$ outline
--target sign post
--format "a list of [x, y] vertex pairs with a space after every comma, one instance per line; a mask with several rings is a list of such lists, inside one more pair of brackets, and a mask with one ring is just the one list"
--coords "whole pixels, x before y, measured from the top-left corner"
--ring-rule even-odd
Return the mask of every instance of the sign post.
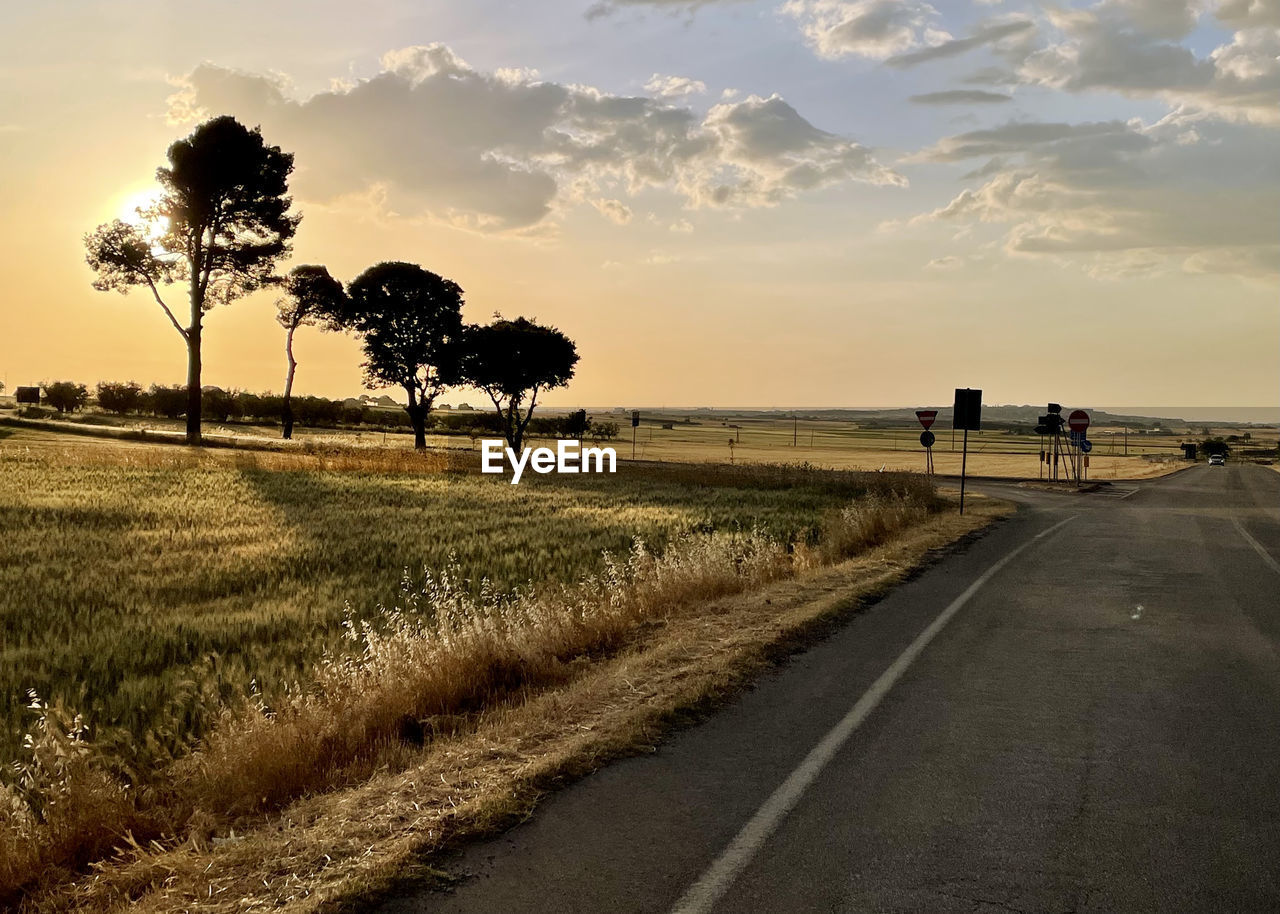
[[934, 470], [932, 454], [932, 447], [936, 440], [935, 436], [930, 430], [937, 417], [937, 410], [917, 410], [915, 414], [925, 430], [920, 437], [920, 442], [926, 450], [926, 475], [933, 475]]
[[981, 430], [981, 389], [964, 389], [955, 389], [955, 396], [953, 412], [953, 430], [958, 428], [964, 430], [963, 443], [961, 485], [960, 494], [960, 515], [964, 514], [965, 487], [967, 472], [967, 439], [969, 430]]
[[1086, 442], [1086, 432], [1090, 424], [1090, 418], [1087, 412], [1077, 408], [1071, 412], [1066, 421], [1071, 433], [1071, 440], [1077, 449], [1074, 455], [1076, 462], [1076, 476], [1077, 488], [1081, 485], [1084, 466], [1084, 446]]
[[632, 459], [635, 460], [636, 456], [636, 430], [640, 423], [640, 414], [639, 410], [633, 410], [631, 414], [631, 423], [633, 431], [633, 440]]

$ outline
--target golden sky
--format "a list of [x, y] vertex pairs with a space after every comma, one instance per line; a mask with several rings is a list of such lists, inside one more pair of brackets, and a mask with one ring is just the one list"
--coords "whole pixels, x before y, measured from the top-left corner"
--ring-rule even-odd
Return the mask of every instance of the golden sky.
[[[208, 115], [233, 114], [297, 157], [292, 191], [303, 218], [291, 263], [322, 263], [345, 282], [379, 260], [413, 260], [464, 287], [467, 320], [523, 315], [557, 325], [577, 341], [582, 358], [573, 384], [548, 399], [555, 405], [877, 406], [948, 403], [954, 386], [983, 387], [988, 402], [1275, 406], [1280, 375], [1280, 61], [1280, 0], [1115, 0], [1059, 6], [1013, 0], [930, 4], [921, 0], [560, 0], [556, 2], [186, 3], [154, 1], [6, 5], [0, 16], [0, 376], [9, 386], [61, 379], [179, 383], [186, 377], [184, 344], [148, 296], [94, 292], [80, 237], [145, 198], [167, 145]], [[258, 391], [283, 387], [283, 339], [269, 294], [258, 294], [207, 315], [204, 383]], [[363, 391], [356, 342], [304, 328], [297, 340], [297, 392], [346, 397]]]

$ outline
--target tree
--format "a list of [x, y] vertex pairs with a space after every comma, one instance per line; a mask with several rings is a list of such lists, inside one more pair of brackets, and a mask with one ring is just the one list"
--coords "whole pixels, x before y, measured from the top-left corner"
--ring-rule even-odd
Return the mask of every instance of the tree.
[[146, 399], [153, 414], [171, 419], [176, 419], [181, 417], [185, 414], [189, 404], [188, 390], [182, 386], [165, 387], [153, 384], [149, 390]]
[[85, 385], [67, 381], [59, 381], [45, 385], [44, 390], [47, 403], [60, 413], [73, 412], [83, 407], [88, 400], [88, 392]]
[[140, 385], [134, 382], [122, 383], [100, 382], [97, 386], [97, 395], [98, 405], [102, 409], [122, 416], [140, 410], [143, 400], [143, 391]]
[[1221, 437], [1203, 439], [1198, 445], [1200, 453], [1206, 457], [1216, 455], [1228, 456], [1230, 448], [1226, 441]]
[[572, 378], [578, 358], [574, 342], [554, 327], [541, 326], [523, 317], [508, 321], [499, 316], [491, 325], [468, 328], [462, 370], [464, 382], [488, 394], [500, 418], [504, 435], [510, 447], [519, 452], [540, 391], [564, 386]]
[[361, 335], [366, 360], [363, 365], [369, 389], [396, 385], [404, 389], [408, 398], [406, 409], [414, 431], [416, 448], [425, 448], [425, 421], [438, 394], [457, 381], [463, 290], [455, 283], [412, 263], [383, 262], [368, 269], [351, 283], [338, 324]]
[[584, 408], [566, 415], [562, 420], [561, 431], [565, 437], [580, 440], [586, 435], [591, 425], [591, 420]]
[[[288, 214], [287, 179], [293, 167], [293, 156], [265, 143], [258, 129], [249, 130], [227, 115], [202, 123], [186, 138], [173, 143], [167, 151], [168, 164], [155, 173], [163, 194], [154, 206], [140, 213], [138, 226], [115, 219], [85, 236], [86, 260], [97, 276], [93, 284], [97, 290], [126, 292], [135, 285], [147, 288], [186, 344], [188, 352], [187, 442], [200, 444], [202, 319], [214, 305], [228, 303], [273, 281], [274, 265], [287, 254], [301, 217]], [[185, 328], [160, 294], [160, 286], [184, 281], [191, 315]]]
[[331, 276], [325, 267], [317, 265], [300, 265], [292, 270], [282, 284], [286, 295], [277, 302], [277, 320], [286, 331], [287, 373], [283, 396], [284, 405], [282, 419], [284, 439], [291, 439], [294, 423], [291, 399], [293, 382], [298, 364], [293, 351], [294, 334], [300, 326], [320, 325], [327, 329], [340, 329], [339, 323], [345, 304], [345, 293], [341, 284]]
[[592, 423], [591, 430], [595, 438], [605, 440], [611, 440], [617, 437], [619, 430], [618, 423], [610, 421], [598, 423]]

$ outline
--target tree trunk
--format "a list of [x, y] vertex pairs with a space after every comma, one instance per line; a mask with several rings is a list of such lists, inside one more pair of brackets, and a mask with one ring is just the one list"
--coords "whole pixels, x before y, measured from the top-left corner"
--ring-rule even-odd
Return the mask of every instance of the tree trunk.
[[425, 449], [426, 445], [425, 434], [425, 422], [427, 410], [424, 405], [418, 402], [415, 388], [406, 386], [408, 397], [408, 403], [406, 410], [410, 418], [414, 433], [415, 443], [415, 449]]
[[188, 331], [188, 349], [189, 359], [187, 383], [188, 391], [188, 402], [186, 418], [186, 443], [197, 447], [202, 443], [201, 432], [201, 413], [202, 401], [201, 378], [201, 326], [197, 320]]
[[283, 437], [286, 441], [292, 438], [294, 418], [291, 406], [291, 393], [297, 365], [292, 349], [292, 343], [295, 327], [290, 327], [287, 332], [286, 343], [286, 352], [288, 360], [288, 370], [284, 389], [282, 418], [283, 428]]

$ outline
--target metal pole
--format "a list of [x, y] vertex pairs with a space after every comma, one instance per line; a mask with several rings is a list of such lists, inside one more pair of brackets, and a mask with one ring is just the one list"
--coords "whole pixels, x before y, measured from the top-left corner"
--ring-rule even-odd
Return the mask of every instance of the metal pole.
[[964, 430], [963, 442], [962, 465], [962, 472], [960, 496], [960, 514], [963, 515], [964, 511], [965, 489], [967, 462], [967, 438], [968, 428]]
[[633, 425], [633, 440], [632, 459], [635, 460], [636, 454], [636, 427], [637, 426]]
[[798, 431], [798, 417], [793, 414], [793, 447], [797, 447]]

